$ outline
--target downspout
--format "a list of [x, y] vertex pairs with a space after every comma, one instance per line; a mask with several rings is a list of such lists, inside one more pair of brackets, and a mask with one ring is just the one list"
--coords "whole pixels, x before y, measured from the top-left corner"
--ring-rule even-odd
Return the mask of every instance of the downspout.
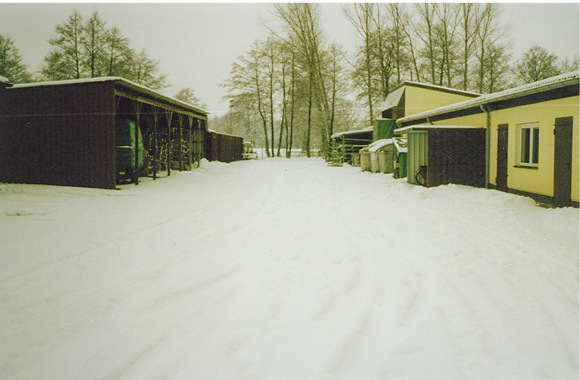
[[428, 118], [427, 116], [426, 120], [430, 125], [434, 125], [429, 116]]
[[483, 105], [480, 105], [480, 110], [486, 114], [486, 138], [485, 161], [485, 188], [489, 188], [489, 178], [490, 172], [489, 174], [490, 158], [490, 129], [491, 125], [490, 112], [489, 108]]

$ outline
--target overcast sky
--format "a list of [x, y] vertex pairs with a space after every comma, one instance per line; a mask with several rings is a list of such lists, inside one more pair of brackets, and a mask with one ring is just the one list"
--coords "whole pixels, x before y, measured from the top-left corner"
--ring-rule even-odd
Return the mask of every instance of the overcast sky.
[[[0, 34], [11, 37], [19, 49], [24, 61], [32, 72], [40, 71], [45, 55], [52, 49], [47, 40], [55, 35], [55, 25], [63, 23], [75, 8], [85, 17], [96, 10], [109, 27], [117, 26], [135, 49], [145, 48], [149, 56], [160, 61], [161, 72], [165, 73], [170, 87], [162, 92], [173, 97], [180, 88], [191, 87], [197, 96], [203, 100], [212, 114], [219, 115], [227, 111], [227, 104], [222, 98], [227, 91], [218, 85], [228, 77], [232, 62], [249, 48], [252, 42], [266, 34], [260, 20], [272, 20], [271, 4], [259, 3], [226, 3], [220, 4], [198, 3], [164, 4], [144, 3], [117, 4], [113, 3], [90, 4], [86, 3], [40, 4], [0, 3]], [[551, 4], [536, 3], [532, 4], [501, 4], [503, 21], [509, 25], [514, 57], [519, 58], [531, 45], [539, 45], [561, 57], [574, 57], [579, 55], [579, 3]], [[353, 50], [356, 42], [352, 27], [342, 12], [343, 4], [322, 3], [321, 7], [323, 26], [327, 39], [340, 42], [348, 50]]]

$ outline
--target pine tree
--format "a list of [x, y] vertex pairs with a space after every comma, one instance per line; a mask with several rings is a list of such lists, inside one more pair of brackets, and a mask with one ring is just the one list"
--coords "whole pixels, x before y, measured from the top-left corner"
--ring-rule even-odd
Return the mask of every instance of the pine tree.
[[11, 83], [25, 83], [31, 81], [31, 76], [27, 70], [27, 66], [23, 64], [19, 51], [16, 47], [13, 40], [11, 38], [0, 35], [0, 76], [6, 77]]
[[45, 59], [46, 64], [42, 71], [42, 75], [49, 80], [76, 79], [84, 77], [82, 70], [82, 44], [83, 32], [82, 17], [75, 9], [65, 23], [56, 27], [57, 37], [51, 38], [49, 42], [55, 49], [48, 54]]

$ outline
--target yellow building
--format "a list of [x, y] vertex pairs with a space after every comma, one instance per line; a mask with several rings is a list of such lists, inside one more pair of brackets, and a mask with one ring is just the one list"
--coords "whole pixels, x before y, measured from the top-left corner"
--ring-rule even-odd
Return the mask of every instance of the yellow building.
[[395, 88], [389, 93], [385, 102], [380, 109], [381, 117], [385, 119], [396, 119], [431, 110], [435, 108], [445, 106], [481, 96], [481, 94], [473, 92], [454, 89], [446, 87], [410, 81], [406, 81]]
[[579, 90], [580, 72], [573, 72], [504, 91], [398, 118], [396, 123], [401, 127], [416, 125], [468, 125], [486, 129], [486, 181], [487, 187], [518, 194], [529, 196], [540, 202], [561, 206], [571, 205], [578, 207], [580, 202], [579, 189], [580, 176], [579, 157], [580, 132], [578, 124], [580, 108]]

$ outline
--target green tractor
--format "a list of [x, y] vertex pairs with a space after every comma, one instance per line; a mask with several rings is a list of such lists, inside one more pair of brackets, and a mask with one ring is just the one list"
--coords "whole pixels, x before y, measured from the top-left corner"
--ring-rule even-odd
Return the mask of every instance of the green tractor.
[[[116, 160], [117, 182], [125, 182], [130, 181], [134, 178], [135, 170], [135, 136], [136, 122], [129, 119], [120, 118], [116, 120]], [[138, 150], [139, 172], [143, 171], [145, 159], [145, 152], [141, 130], [138, 128]]]

